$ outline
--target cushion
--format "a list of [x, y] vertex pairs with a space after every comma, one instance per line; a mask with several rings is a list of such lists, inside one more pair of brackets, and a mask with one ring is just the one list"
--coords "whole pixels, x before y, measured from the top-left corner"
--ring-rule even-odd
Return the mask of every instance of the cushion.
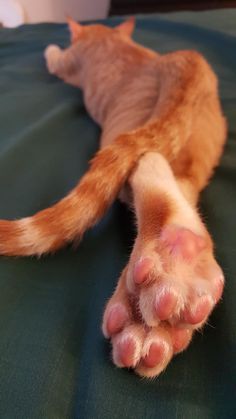
[[[38, 258], [0, 258], [0, 417], [6, 419], [64, 419], [68, 418], [89, 419], [219, 418], [234, 418], [236, 411], [235, 395], [236, 381], [236, 312], [235, 307], [236, 285], [236, 195], [235, 191], [236, 173], [236, 41], [236, 10], [221, 10], [216, 12], [180, 13], [157, 15], [137, 16], [137, 26], [134, 37], [137, 42], [164, 53], [178, 49], [196, 49], [205, 55], [218, 75], [223, 108], [229, 124], [229, 134], [223, 157], [213, 179], [202, 195], [200, 208], [206, 223], [214, 238], [217, 258], [226, 273], [226, 286], [223, 298], [210, 318], [203, 332], [196, 334], [188, 350], [175, 357], [164, 373], [155, 380], [142, 380], [131, 371], [114, 367], [110, 358], [110, 344], [103, 338], [100, 327], [104, 305], [112, 292], [122, 269], [128, 259], [135, 233], [132, 214], [117, 201], [98, 225], [88, 232], [78, 248], [69, 247], [53, 255]], [[29, 215], [56, 202], [72, 188], [88, 167], [88, 161], [98, 149], [99, 129], [86, 113], [81, 92], [48, 74], [42, 53], [48, 44], [55, 43], [65, 47], [69, 41], [68, 31], [65, 24], [39, 24], [0, 30], [0, 218], [13, 219]], [[114, 26], [121, 19], [111, 18], [104, 23]]]

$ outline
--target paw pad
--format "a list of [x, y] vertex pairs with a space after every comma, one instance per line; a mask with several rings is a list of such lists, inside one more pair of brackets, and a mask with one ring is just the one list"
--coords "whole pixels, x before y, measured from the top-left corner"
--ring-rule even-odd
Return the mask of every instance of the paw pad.
[[105, 337], [109, 337], [117, 333], [123, 328], [129, 317], [128, 313], [126, 309], [121, 303], [117, 303], [106, 310], [104, 317], [103, 328], [103, 332], [105, 336]]
[[160, 239], [169, 249], [171, 254], [174, 256], [180, 255], [183, 259], [187, 260], [191, 260], [195, 257], [205, 248], [207, 243], [205, 238], [196, 234], [190, 230], [182, 227], [177, 227], [173, 225], [169, 225], [163, 229]]
[[146, 367], [151, 368], [155, 367], [156, 365], [161, 363], [164, 361], [167, 350], [165, 342], [152, 342], [150, 346], [148, 352], [148, 354], [143, 358], [143, 362]]

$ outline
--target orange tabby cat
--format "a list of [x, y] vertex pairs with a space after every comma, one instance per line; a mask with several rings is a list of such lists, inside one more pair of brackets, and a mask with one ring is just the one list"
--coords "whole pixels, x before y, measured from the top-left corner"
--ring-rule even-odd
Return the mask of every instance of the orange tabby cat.
[[224, 280], [222, 272], [214, 258], [212, 240], [197, 211], [196, 206], [199, 193], [207, 183], [220, 157], [226, 136], [226, 124], [222, 114], [218, 96], [216, 76], [202, 56], [195, 51], [181, 51], [160, 55], [133, 42], [131, 38], [135, 22], [132, 18], [113, 29], [100, 25], [82, 26], [69, 19], [71, 35], [71, 46], [65, 50], [53, 45], [46, 49], [45, 55], [49, 72], [83, 90], [85, 103], [89, 113], [102, 128], [101, 149], [92, 160], [90, 168], [73, 190], [57, 204], [34, 215], [17, 221], [0, 220], [0, 253], [7, 255], [38, 255], [55, 250], [69, 242], [82, 237], [84, 232], [98, 221], [120, 192], [121, 198], [134, 207], [137, 220], [137, 236], [130, 259], [119, 280], [117, 288], [106, 307], [103, 322], [103, 334], [112, 341], [114, 363], [120, 367], [132, 367], [140, 375], [150, 377], [158, 375], [174, 355], [187, 347], [194, 331], [203, 325], [222, 293]]

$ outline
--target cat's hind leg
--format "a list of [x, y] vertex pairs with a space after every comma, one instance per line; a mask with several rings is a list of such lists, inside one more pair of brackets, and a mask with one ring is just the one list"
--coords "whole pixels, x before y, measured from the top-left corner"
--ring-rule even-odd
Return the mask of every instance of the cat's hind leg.
[[195, 208], [186, 199], [182, 193], [170, 167], [164, 157], [157, 153], [147, 153], [141, 160], [131, 180], [137, 217], [138, 235], [130, 260], [127, 276], [127, 285], [131, 293], [139, 293], [139, 308], [145, 323], [149, 326], [157, 326], [163, 319], [171, 324], [188, 325], [195, 327], [201, 326], [205, 321], [222, 294], [224, 278], [221, 270], [214, 257], [212, 240]]
[[148, 153], [141, 158], [130, 180], [133, 194], [137, 223], [138, 235], [128, 265], [123, 273], [116, 291], [106, 309], [104, 318], [103, 329], [105, 335], [112, 338], [113, 354], [113, 359], [117, 366], [128, 366], [136, 369], [139, 374], [146, 376], [154, 376], [159, 374], [169, 362], [174, 352], [182, 351], [191, 340], [192, 332], [204, 324], [215, 305], [221, 297], [224, 280], [222, 272], [214, 258], [212, 241], [194, 206], [187, 201], [180, 188], [166, 159], [158, 153]]

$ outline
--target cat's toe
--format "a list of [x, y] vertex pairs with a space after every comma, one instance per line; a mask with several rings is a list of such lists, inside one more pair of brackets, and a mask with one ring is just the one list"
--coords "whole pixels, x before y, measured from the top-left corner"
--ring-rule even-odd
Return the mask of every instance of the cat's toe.
[[143, 326], [138, 324], [131, 324], [123, 329], [120, 333], [116, 334], [112, 339], [112, 356], [114, 364], [119, 367], [135, 368], [135, 367], [140, 361], [142, 353], [143, 341], [144, 341], [145, 333]]
[[142, 376], [147, 377], [153, 377], [157, 376], [165, 369], [167, 365], [170, 361], [173, 355], [173, 348], [172, 341], [170, 335], [167, 330], [163, 327], [159, 327], [150, 329], [147, 333], [143, 345], [142, 352], [142, 356], [139, 363], [135, 369], [136, 373]]
[[155, 283], [147, 287], [140, 288], [139, 297], [139, 306], [142, 317], [146, 324], [150, 327], [154, 327], [158, 325], [162, 321], [169, 321], [179, 315], [180, 310], [184, 306], [183, 301], [183, 296], [178, 288], [168, 284], [161, 284]]
[[201, 323], [208, 317], [214, 306], [214, 301], [210, 295], [206, 295], [199, 298], [198, 298], [196, 303], [194, 304], [188, 304], [186, 308], [184, 309], [182, 314], [184, 318], [182, 318], [184, 322], [190, 325], [197, 325]]
[[168, 326], [165, 322], [161, 322], [159, 326], [151, 329], [147, 333], [143, 344], [142, 355], [140, 361], [135, 368], [135, 372], [141, 376], [149, 378], [157, 377], [168, 365], [174, 355], [186, 349], [191, 341], [193, 333], [193, 329], [184, 329]]
[[114, 304], [113, 305], [112, 301], [106, 309], [104, 313], [102, 328], [103, 333], [106, 338], [108, 338], [122, 330], [123, 327], [129, 322], [130, 318], [129, 314], [129, 310], [126, 304], [122, 302], [114, 302]]
[[167, 328], [171, 337], [173, 348], [173, 353], [176, 354], [186, 349], [191, 341], [194, 332], [192, 328], [180, 328], [172, 326], [170, 326]]

